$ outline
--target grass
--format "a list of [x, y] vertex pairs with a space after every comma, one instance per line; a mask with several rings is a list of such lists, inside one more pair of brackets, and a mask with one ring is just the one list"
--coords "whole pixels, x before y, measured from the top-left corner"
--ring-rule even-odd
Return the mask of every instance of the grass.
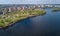
[[17, 11], [5, 14], [6, 15], [0, 15], [0, 27], [5, 27], [9, 25], [13, 25], [9, 23], [13, 22], [18, 22], [16, 21], [24, 19], [30, 16], [33, 16], [42, 15], [46, 13], [44, 10], [25, 10], [23, 11]]

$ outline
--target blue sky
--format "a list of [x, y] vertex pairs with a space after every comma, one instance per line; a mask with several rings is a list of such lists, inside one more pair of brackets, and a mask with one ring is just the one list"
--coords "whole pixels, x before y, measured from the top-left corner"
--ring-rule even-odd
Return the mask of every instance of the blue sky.
[[60, 4], [60, 0], [0, 0], [0, 4]]

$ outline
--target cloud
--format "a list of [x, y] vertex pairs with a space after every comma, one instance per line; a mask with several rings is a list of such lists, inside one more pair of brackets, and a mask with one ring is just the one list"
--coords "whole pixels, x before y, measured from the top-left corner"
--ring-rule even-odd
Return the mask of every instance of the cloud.
[[60, 4], [60, 0], [0, 0], [0, 4]]

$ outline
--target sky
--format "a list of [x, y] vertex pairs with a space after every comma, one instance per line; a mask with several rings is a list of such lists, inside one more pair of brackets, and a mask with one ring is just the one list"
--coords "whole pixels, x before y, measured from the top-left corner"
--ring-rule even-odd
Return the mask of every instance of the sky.
[[60, 4], [60, 0], [0, 0], [0, 4]]

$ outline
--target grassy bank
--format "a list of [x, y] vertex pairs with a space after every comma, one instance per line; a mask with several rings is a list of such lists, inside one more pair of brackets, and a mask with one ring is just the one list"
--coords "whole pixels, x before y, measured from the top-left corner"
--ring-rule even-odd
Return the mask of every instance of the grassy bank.
[[33, 16], [42, 15], [46, 14], [47, 13], [43, 10], [23, 10], [25, 11], [20, 10], [22, 11], [17, 11], [5, 14], [6, 15], [0, 15], [0, 27], [5, 27], [13, 24], [10, 23], [14, 23], [18, 21], [19, 20], [25, 19], [25, 18]]

